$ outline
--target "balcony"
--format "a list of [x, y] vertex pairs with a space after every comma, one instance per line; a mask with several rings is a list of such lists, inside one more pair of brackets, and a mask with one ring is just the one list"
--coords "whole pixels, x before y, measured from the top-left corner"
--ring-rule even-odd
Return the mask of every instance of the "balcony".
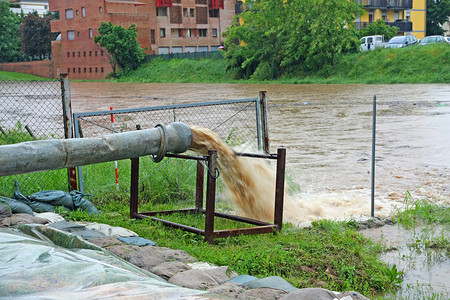
[[412, 0], [358, 0], [358, 3], [363, 4], [364, 8], [383, 9], [398, 9], [403, 10], [408, 9], [412, 9]]
[[[408, 32], [412, 31], [412, 22], [398, 20], [394, 22], [386, 22], [386, 24], [392, 27], [393, 26], [395, 26], [399, 28], [399, 32]], [[371, 23], [369, 22], [355, 22], [356, 29], [358, 30], [367, 28]]]

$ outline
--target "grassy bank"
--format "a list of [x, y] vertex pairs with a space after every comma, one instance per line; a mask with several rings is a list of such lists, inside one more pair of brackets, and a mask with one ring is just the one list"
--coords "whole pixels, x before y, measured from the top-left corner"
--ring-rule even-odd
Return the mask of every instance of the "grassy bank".
[[49, 80], [49, 79], [37, 76], [24, 73], [8, 72], [4, 71], [0, 71], [0, 81], [36, 81]]
[[[83, 212], [63, 212], [69, 219], [103, 223], [127, 228], [136, 232], [141, 236], [157, 242], [161, 246], [184, 250], [201, 261], [228, 266], [240, 274], [247, 274], [259, 277], [282, 276], [297, 288], [321, 287], [336, 291], [355, 290], [369, 297], [379, 299], [396, 299], [395, 292], [402, 281], [403, 273], [394, 266], [390, 266], [378, 259], [379, 253], [390, 250], [384, 246], [364, 237], [358, 230], [355, 222], [340, 222], [324, 220], [314, 222], [310, 228], [298, 228], [286, 223], [281, 233], [234, 237], [216, 240], [213, 245], [203, 242], [203, 237], [180, 230], [172, 229], [150, 220], [130, 220], [127, 198], [95, 204], [103, 211], [98, 217], [90, 216]], [[441, 224], [448, 226], [450, 209], [438, 207], [423, 200], [415, 202], [407, 198], [410, 203], [408, 210], [400, 212], [392, 218], [411, 229], [412, 223], [423, 224]], [[161, 217], [171, 221], [203, 229], [204, 217], [195, 215], [173, 215]], [[435, 251], [444, 251], [449, 256], [448, 240], [441, 238], [428, 240], [422, 247]], [[244, 225], [235, 222], [216, 218], [215, 230], [237, 228]], [[140, 207], [140, 211], [148, 211], [155, 210], [155, 205], [145, 204]], [[164, 209], [181, 208], [181, 203], [172, 203]], [[394, 296], [380, 296], [389, 294]]]
[[[277, 80], [270, 81], [270, 83], [333, 83], [337, 84], [352, 83], [446, 83], [450, 82], [450, 46], [446, 44], [425, 46], [413, 46], [400, 49], [380, 49], [368, 52], [342, 55], [334, 68], [326, 67], [314, 74], [288, 74]], [[118, 80], [122, 82], [164, 82], [227, 83], [235, 82], [246, 83], [255, 83], [258, 81], [246, 80], [233, 80], [226, 71], [226, 59], [204, 59], [200, 60], [176, 59], [168, 61], [159, 58]]]

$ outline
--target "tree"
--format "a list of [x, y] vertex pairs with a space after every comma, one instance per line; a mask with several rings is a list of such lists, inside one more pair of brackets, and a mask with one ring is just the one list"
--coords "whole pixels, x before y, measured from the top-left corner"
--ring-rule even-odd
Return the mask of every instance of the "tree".
[[433, 35], [442, 35], [444, 32], [442, 25], [447, 22], [450, 15], [450, 0], [427, 0], [426, 24], [426, 36]]
[[30, 13], [22, 18], [22, 23], [19, 27], [19, 32], [21, 43], [21, 48], [27, 59], [43, 59], [50, 56], [51, 52], [51, 41], [55, 39], [57, 34], [55, 33], [51, 33], [50, 22], [52, 19], [52, 15], [48, 14], [41, 18], [37, 13]]
[[114, 76], [118, 76], [118, 71], [123, 72], [127, 72], [138, 68], [145, 57], [145, 52], [141, 47], [137, 40], [137, 29], [135, 24], [133, 24], [127, 29], [119, 25], [115, 25], [110, 22], [108, 23], [102, 22], [100, 27], [98, 29], [99, 35], [95, 36], [94, 40], [100, 47], [105, 48], [111, 65], [112, 65]]
[[399, 28], [395, 26], [390, 26], [386, 24], [383, 20], [380, 19], [372, 23], [366, 28], [360, 30], [359, 33], [359, 37], [375, 35], [383, 35], [385, 40], [389, 40], [393, 37], [397, 35], [398, 33]]
[[282, 1], [262, 0], [256, 0], [237, 18], [225, 34], [226, 39], [225, 46], [226, 50], [225, 57], [228, 61], [228, 69], [232, 71], [236, 78], [272, 79], [280, 76], [285, 73], [312, 72], [320, 70], [327, 66], [333, 66], [336, 61], [336, 56], [343, 52], [350, 51], [357, 48], [359, 42], [354, 25], [354, 16], [364, 13], [361, 7], [355, 0], [286, 0]]
[[12, 12], [10, 10], [9, 3], [5, 1], [0, 1], [0, 62], [13, 62], [21, 60], [22, 56], [20, 50], [20, 42], [18, 34], [18, 29], [20, 22], [20, 18]]

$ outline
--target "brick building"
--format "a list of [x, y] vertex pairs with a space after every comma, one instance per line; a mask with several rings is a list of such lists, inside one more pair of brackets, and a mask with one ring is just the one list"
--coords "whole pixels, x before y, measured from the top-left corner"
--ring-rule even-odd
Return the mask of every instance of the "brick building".
[[52, 20], [51, 25], [52, 32], [60, 32], [60, 38], [52, 43], [53, 66], [55, 77], [62, 73], [69, 73], [72, 79], [102, 79], [112, 70], [104, 50], [94, 43], [94, 36], [98, 34], [97, 29], [102, 22], [111, 22], [128, 28], [132, 24], [136, 24], [138, 31], [138, 40], [142, 48], [147, 48], [149, 54], [160, 54], [190, 52], [215, 51], [223, 42], [222, 34], [232, 24], [232, 19], [235, 14], [235, 0], [81, 0], [49, 0], [49, 11], [59, 12], [59, 20]]

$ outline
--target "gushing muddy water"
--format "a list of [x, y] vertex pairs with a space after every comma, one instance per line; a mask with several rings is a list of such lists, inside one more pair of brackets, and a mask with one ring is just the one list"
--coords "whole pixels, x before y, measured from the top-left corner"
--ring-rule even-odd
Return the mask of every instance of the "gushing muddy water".
[[439, 203], [449, 204], [450, 132], [450, 84], [422, 85], [306, 85], [173, 84], [88, 83], [72, 82], [71, 87], [74, 112], [108, 110], [112, 105], [115, 109], [154, 106], [172, 104], [257, 97], [259, 90], [267, 90], [269, 102], [269, 134], [271, 149], [283, 146], [287, 148], [287, 173], [301, 187], [291, 198], [305, 208], [298, 220], [301, 226], [317, 218], [347, 219], [370, 215], [370, 177], [372, 106], [373, 95], [377, 95], [377, 111], [375, 216], [389, 216], [393, 209], [402, 206], [405, 192], [410, 191], [414, 199], [425, 197]]

